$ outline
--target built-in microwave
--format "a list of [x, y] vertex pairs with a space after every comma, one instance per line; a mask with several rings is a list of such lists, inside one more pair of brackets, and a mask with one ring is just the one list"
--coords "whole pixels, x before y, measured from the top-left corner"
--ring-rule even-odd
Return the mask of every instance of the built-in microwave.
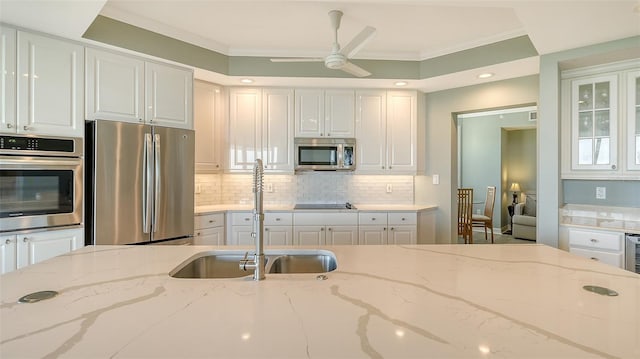
[[352, 138], [294, 138], [295, 151], [294, 149], [295, 171], [315, 170], [316, 171], [354, 171], [356, 166], [355, 151], [356, 140]]

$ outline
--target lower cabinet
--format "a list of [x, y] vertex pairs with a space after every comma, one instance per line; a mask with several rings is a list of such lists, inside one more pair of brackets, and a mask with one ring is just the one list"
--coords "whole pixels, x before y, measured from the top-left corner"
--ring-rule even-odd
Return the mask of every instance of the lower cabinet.
[[296, 212], [293, 216], [294, 245], [347, 245], [358, 244], [358, 217], [357, 213], [330, 212]]
[[390, 244], [394, 245], [417, 244], [417, 213], [413, 212], [359, 212], [359, 244], [368, 245], [383, 245]]
[[266, 212], [264, 219], [264, 241], [265, 245], [276, 246], [284, 246], [293, 244], [293, 214], [290, 212]]
[[624, 233], [619, 232], [595, 230], [569, 227], [567, 231], [568, 235], [569, 251], [571, 253], [620, 268], [624, 268]]
[[208, 214], [196, 215], [194, 221], [194, 245], [225, 245], [225, 218], [224, 213], [215, 213], [213, 214]]
[[84, 228], [69, 229], [51, 230], [39, 232], [32, 232], [16, 233], [2, 236], [2, 244], [0, 252], [0, 269], [1, 273], [5, 273], [31, 265], [59, 255], [67, 253], [84, 246]]

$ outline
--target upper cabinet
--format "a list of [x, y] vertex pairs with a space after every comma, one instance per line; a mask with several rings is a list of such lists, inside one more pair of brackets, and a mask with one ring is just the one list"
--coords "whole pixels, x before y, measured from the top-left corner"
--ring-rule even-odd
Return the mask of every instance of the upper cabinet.
[[632, 171], [640, 170], [640, 70], [638, 71], [632, 71], [627, 74], [627, 126], [628, 135], [627, 138], [627, 170]]
[[232, 171], [247, 171], [252, 169], [256, 159], [261, 158], [267, 172], [293, 172], [293, 141], [292, 130], [293, 126], [294, 94], [292, 89], [275, 89], [231, 88], [229, 94], [229, 162], [228, 169]]
[[103, 50], [91, 48], [87, 48], [86, 71], [86, 119], [90, 120], [99, 119], [151, 124], [169, 127], [193, 129], [193, 71], [186, 68], [146, 61], [135, 57]]
[[132, 122], [144, 122], [144, 61], [132, 57], [87, 47], [86, 54], [86, 119], [91, 120], [102, 119]]
[[221, 125], [222, 107], [222, 89], [217, 85], [210, 83], [196, 80], [194, 83], [194, 118], [195, 140], [195, 165], [197, 173], [207, 173], [216, 172], [222, 169], [221, 142], [223, 140], [221, 135], [222, 131]]
[[84, 48], [77, 44], [43, 36], [17, 31], [3, 27], [1, 32], [2, 52], [1, 56], [2, 66], [2, 91], [3, 95], [0, 132], [14, 134], [32, 134], [75, 137], [82, 137], [84, 133], [83, 108]]
[[571, 179], [600, 179], [633, 178], [639, 176], [640, 160], [638, 155], [637, 114], [638, 102], [637, 89], [639, 85], [636, 82], [639, 75], [637, 60], [616, 63], [607, 65], [567, 71], [563, 72], [562, 95], [562, 178]]
[[334, 90], [312, 89], [297, 89], [295, 92], [295, 137], [325, 137], [348, 138], [354, 137], [355, 98], [355, 94], [353, 90]]
[[356, 93], [356, 120], [355, 125], [358, 156], [357, 173], [387, 174], [415, 174], [417, 170], [417, 92], [409, 91], [361, 90]]

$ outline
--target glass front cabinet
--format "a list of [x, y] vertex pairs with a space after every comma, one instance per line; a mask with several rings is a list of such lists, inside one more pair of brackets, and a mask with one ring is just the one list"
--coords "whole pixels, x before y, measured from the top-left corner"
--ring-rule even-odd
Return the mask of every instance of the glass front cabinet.
[[640, 71], [637, 60], [601, 66], [567, 71], [563, 72], [562, 153], [562, 178], [589, 179], [640, 178]]

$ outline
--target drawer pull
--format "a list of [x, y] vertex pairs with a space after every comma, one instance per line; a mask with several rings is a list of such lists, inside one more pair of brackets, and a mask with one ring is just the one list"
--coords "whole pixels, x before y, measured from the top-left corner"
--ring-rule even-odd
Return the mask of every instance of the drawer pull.
[[244, 218], [245, 221], [249, 221], [251, 219], [249, 218]]
[[370, 220], [375, 221], [377, 219], [374, 217]]
[[597, 243], [598, 241], [599, 240], [593, 238], [589, 240], [593, 243]]
[[595, 261], [599, 261], [599, 259], [595, 257], [590, 257], [590, 259]]
[[269, 228], [266, 228], [263, 230], [268, 231], [269, 231]]
[[275, 221], [281, 221], [281, 218], [276, 218]]
[[211, 223], [215, 223], [215, 220], [210, 220], [207, 222]]
[[407, 220], [403, 217], [403, 218], [400, 219], [403, 221]]

